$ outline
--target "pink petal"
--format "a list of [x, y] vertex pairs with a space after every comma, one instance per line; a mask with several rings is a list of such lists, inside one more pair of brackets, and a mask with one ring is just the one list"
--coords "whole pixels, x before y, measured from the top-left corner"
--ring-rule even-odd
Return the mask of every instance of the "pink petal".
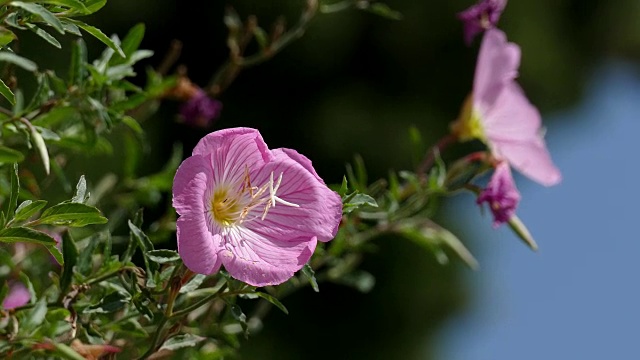
[[516, 169], [528, 177], [546, 186], [554, 185], [562, 181], [560, 172], [553, 163], [540, 132], [541, 117], [538, 111], [527, 99], [522, 91], [516, 84], [512, 83], [501, 92], [496, 100], [495, 105], [485, 116], [485, 132], [495, 156], [499, 158], [504, 158]]
[[[275, 180], [282, 174], [282, 182], [276, 196], [288, 202], [296, 204], [300, 207], [294, 207], [276, 203], [276, 206], [270, 208], [264, 220], [249, 222], [245, 226], [267, 237], [280, 239], [286, 241], [291, 239], [316, 237], [320, 241], [325, 242], [335, 238], [342, 215], [342, 202], [340, 196], [335, 192], [330, 190], [318, 176], [296, 161], [288, 157], [284, 157], [285, 152], [277, 152], [277, 160], [269, 163], [258, 173], [254, 175], [256, 183], [263, 183], [268, 182], [272, 172]], [[254, 210], [251, 216], [261, 216], [261, 210]], [[298, 156], [298, 160], [302, 160], [302, 154]]]
[[307, 239], [300, 239], [296, 242], [268, 238], [249, 229], [241, 227], [232, 228], [225, 238], [224, 250], [219, 254], [226, 269], [232, 277], [254, 286], [263, 286], [280, 284], [289, 279], [308, 262], [315, 249], [317, 243], [315, 238]]
[[492, 106], [505, 85], [511, 82], [517, 77], [520, 60], [520, 48], [516, 44], [507, 42], [506, 36], [501, 30], [495, 29], [490, 29], [485, 32], [479, 52], [475, 75], [473, 91], [474, 97], [474, 107], [478, 109], [482, 112]]
[[209, 181], [210, 167], [207, 160], [203, 156], [197, 155], [185, 159], [178, 169], [175, 176], [172, 190], [173, 194], [173, 205], [178, 214], [184, 214], [190, 211], [202, 211], [204, 198], [207, 187]]
[[221, 248], [221, 238], [219, 234], [211, 234], [204, 212], [199, 214], [195, 213], [180, 216], [176, 223], [177, 229], [177, 234], [178, 252], [184, 263], [192, 272], [203, 274], [211, 274], [219, 270], [221, 264], [221, 260], [218, 254]]
[[2, 307], [6, 309], [13, 309], [22, 306], [26, 305], [29, 301], [31, 297], [30, 293], [24, 284], [20, 282], [15, 282], [10, 285], [8, 294], [3, 301]]
[[[200, 140], [192, 152], [193, 155], [203, 155], [208, 154], [217, 149], [224, 148], [228, 149], [230, 144], [236, 142], [242, 142], [257, 154], [263, 157], [263, 161], [268, 161], [272, 159], [272, 156], [269, 151], [267, 146], [259, 133], [256, 129], [239, 127], [221, 130], [210, 133]], [[240, 140], [240, 138], [244, 138], [244, 140]], [[246, 140], [251, 139], [250, 142]]]

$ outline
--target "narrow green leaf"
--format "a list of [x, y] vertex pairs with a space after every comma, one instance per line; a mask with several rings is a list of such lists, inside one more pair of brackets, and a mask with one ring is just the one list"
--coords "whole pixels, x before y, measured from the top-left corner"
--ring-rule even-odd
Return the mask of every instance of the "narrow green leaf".
[[54, 347], [55, 354], [59, 356], [64, 359], [71, 360], [86, 360], [86, 358], [78, 353], [72, 348], [69, 346], [62, 343], [58, 343], [52, 342], [52, 344]]
[[27, 289], [29, 293], [29, 303], [31, 304], [35, 304], [37, 297], [32, 283], [28, 275], [22, 271], [18, 274], [18, 276], [20, 281], [24, 284]]
[[164, 342], [160, 350], [167, 350], [172, 351], [187, 347], [193, 347], [207, 338], [191, 334], [181, 334], [168, 339]]
[[31, 127], [31, 136], [34, 145], [38, 151], [41, 158], [47, 175], [50, 173], [50, 162], [48, 150], [42, 136], [35, 127]]
[[81, 1], [77, 0], [38, 0], [38, 2], [46, 4], [50, 4], [55, 5], [67, 7], [70, 9], [85, 13], [89, 11]]
[[36, 304], [27, 314], [26, 318], [21, 325], [22, 330], [30, 331], [34, 330], [41, 325], [45, 318], [47, 311], [47, 299], [43, 296]]
[[64, 265], [64, 259], [63, 255], [60, 251], [57, 244], [55, 245], [49, 244], [51, 245], [45, 245], [45, 246], [49, 252], [54, 258], [58, 263], [60, 265]]
[[206, 277], [205, 275], [201, 274], [196, 274], [191, 280], [184, 285], [183, 285], [179, 291], [179, 293], [187, 293], [195, 290], [202, 284]]
[[14, 163], [13, 165], [13, 169], [10, 173], [10, 194], [7, 211], [7, 217], [11, 217], [15, 212], [17, 205], [18, 197], [20, 186], [18, 172], [18, 165]]
[[15, 96], [14, 94], [8, 86], [0, 79], [0, 95], [1, 95], [7, 99], [12, 105], [15, 105]]
[[153, 261], [157, 263], [162, 264], [175, 261], [180, 259], [179, 255], [176, 251], [163, 249], [158, 250], [153, 250], [146, 253], [148, 258]]
[[78, 250], [74, 241], [69, 232], [65, 231], [62, 237], [62, 248], [64, 259], [66, 259], [65, 263], [63, 267], [62, 274], [60, 280], [60, 288], [61, 294], [66, 294], [71, 284], [73, 279], [74, 267], [76, 265], [78, 257]]
[[230, 306], [230, 312], [235, 319], [239, 322], [244, 332], [245, 336], [248, 336], [248, 331], [247, 318], [246, 316], [240, 307], [236, 304], [229, 304]]
[[37, 201], [26, 200], [20, 204], [17, 208], [15, 212], [15, 216], [13, 220], [15, 222], [28, 220], [32, 216], [46, 206], [47, 201], [43, 200], [35, 200]]
[[6, 51], [0, 51], [0, 61], [11, 63], [20, 67], [27, 71], [37, 71], [37, 67], [36, 63], [30, 60], [16, 54], [12, 52]]
[[59, 41], [54, 37], [46, 31], [32, 24], [27, 23], [26, 25], [28, 29], [32, 31], [37, 35], [55, 47], [59, 49], [63, 48], [62, 47]]
[[275, 306], [288, 315], [288, 311], [284, 305], [276, 298], [269, 294], [261, 292], [256, 292], [255, 294], [264, 299], [268, 301]]
[[127, 294], [119, 293], [121, 292], [114, 292], [101, 299], [99, 303], [92, 305], [84, 309], [83, 312], [84, 314], [97, 313], [111, 313], [122, 309], [125, 305], [131, 301], [131, 297]]
[[0, 163], [16, 163], [20, 162], [24, 160], [24, 156], [21, 152], [7, 147], [1, 146], [0, 147]]
[[78, 273], [86, 276], [91, 275], [90, 273], [92, 269], [92, 260], [94, 252], [98, 245], [98, 240], [97, 235], [93, 235], [95, 236], [90, 237], [86, 247], [82, 248], [79, 254], [76, 266], [76, 270]]
[[42, 18], [42, 20], [50, 25], [61, 34], [64, 34], [64, 30], [62, 24], [58, 18], [52, 13], [40, 5], [33, 3], [27, 3], [19, 1], [12, 1], [9, 5], [16, 7], [21, 8], [29, 12]]
[[97, 28], [79, 21], [71, 19], [64, 19], [76, 25], [93, 36], [118, 53], [121, 57], [126, 58], [126, 54], [123, 51], [118, 44], [117, 44], [100, 30]]
[[2, 306], [1, 303], [2, 304], [7, 295], [9, 291], [8, 281], [4, 281], [2, 285], [2, 287], [0, 287], [0, 307]]
[[145, 32], [145, 26], [143, 23], [139, 23], [132, 27], [122, 41], [121, 46], [122, 49], [127, 58], [131, 56], [139, 47], [144, 36]]
[[317, 281], [315, 277], [315, 273], [314, 271], [309, 264], [305, 264], [305, 265], [302, 269], [302, 273], [307, 277], [312, 287], [315, 292], [319, 292], [319, 287]]
[[514, 215], [509, 219], [508, 223], [510, 227], [519, 238], [528, 246], [534, 251], [538, 251], [538, 246], [536, 242], [522, 221], [515, 215]]
[[70, 33], [77, 36], [82, 36], [79, 27], [65, 20], [61, 20], [63, 27], [66, 33]]
[[[138, 245], [142, 251], [144, 255], [146, 255], [150, 251], [154, 250], [153, 244], [148, 237], [142, 230], [129, 220], [128, 223], [131, 233], [137, 241]], [[158, 268], [157, 264], [153, 262], [149, 262], [148, 256], [142, 256], [144, 261], [147, 274], [147, 282], [151, 281], [153, 284], [153, 279]], [[153, 286], [150, 283], [149, 286]]]
[[0, 242], [10, 243], [21, 242], [38, 244], [43, 245], [56, 245], [56, 241], [48, 235], [44, 233], [28, 228], [22, 227], [13, 227], [1, 230], [0, 231]]
[[73, 44], [72, 49], [71, 62], [69, 72], [69, 84], [76, 85], [82, 87], [84, 80], [86, 76], [87, 70], [85, 66], [87, 63], [87, 50], [86, 45], [83, 39], [77, 39]]
[[4, 47], [11, 43], [11, 42], [17, 38], [17, 36], [11, 31], [3, 27], [0, 27], [0, 47]]
[[38, 222], [42, 224], [60, 225], [64, 226], [81, 227], [92, 224], [103, 224], [108, 221], [101, 213], [99, 210], [94, 207], [79, 203], [61, 203], [50, 208], [44, 211]]
[[71, 202], [74, 203], [80, 203], [84, 204], [90, 195], [87, 192], [87, 186], [86, 181], [84, 175], [81, 175], [81, 176], [76, 186], [76, 192], [74, 196], [72, 197]]
[[343, 176], [343, 180], [340, 188], [338, 192], [341, 197], [344, 197], [346, 194], [348, 190], [348, 184], [347, 177], [345, 176]]

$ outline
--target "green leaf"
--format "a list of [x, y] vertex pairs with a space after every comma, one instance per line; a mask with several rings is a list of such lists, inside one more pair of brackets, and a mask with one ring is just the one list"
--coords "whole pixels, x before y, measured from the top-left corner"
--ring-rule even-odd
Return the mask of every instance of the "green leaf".
[[113, 50], [118, 53], [121, 57], [126, 58], [126, 54], [123, 51], [118, 44], [117, 44], [100, 30], [97, 28], [79, 21], [71, 19], [64, 19], [76, 25], [96, 38]]
[[60, 281], [60, 290], [61, 294], [66, 294], [71, 284], [73, 279], [74, 267], [76, 265], [78, 257], [78, 250], [74, 241], [69, 232], [65, 231], [62, 237], [62, 249], [64, 257], [66, 261], [64, 264]]
[[1, 288], [0, 289], [0, 307], [2, 306], [1, 303], [2, 304], [7, 295], [9, 291], [8, 281], [4, 281]]
[[64, 30], [62, 24], [58, 18], [52, 13], [40, 5], [32, 3], [27, 3], [19, 1], [12, 1], [9, 5], [16, 7], [21, 8], [29, 12], [42, 18], [42, 20], [50, 25], [61, 34], [64, 34]]
[[519, 238], [528, 246], [533, 250], [536, 251], [538, 250], [538, 246], [536, 242], [522, 221], [515, 215], [514, 215], [509, 219], [508, 223], [510, 227]]
[[[133, 236], [137, 241], [138, 245], [144, 254], [154, 250], [153, 244], [145, 233], [141, 230], [133, 223], [129, 219], [128, 223], [130, 231]], [[144, 261], [147, 275], [147, 280], [153, 282], [153, 278], [158, 268], [158, 264], [149, 261], [149, 260], [146, 256], [142, 256]], [[150, 283], [149, 286], [153, 286]]]
[[239, 322], [244, 332], [245, 336], [249, 335], [248, 334], [247, 316], [246, 318], [246, 316], [240, 307], [236, 304], [229, 304], [230, 306], [230, 312], [234, 318], [235, 319]]
[[34, 145], [38, 151], [41, 158], [47, 175], [50, 173], [50, 162], [48, 150], [42, 136], [35, 127], [31, 127], [31, 137], [33, 141]]
[[0, 47], [4, 47], [8, 45], [10, 43], [18, 37], [11, 31], [3, 27], [0, 27]]
[[165, 341], [159, 350], [167, 350], [172, 351], [187, 347], [193, 347], [207, 338], [191, 334], [182, 334], [170, 338]]
[[85, 13], [89, 11], [81, 1], [77, 0], [38, 0], [38, 2], [46, 4], [50, 4], [55, 5], [67, 7], [70, 9], [78, 11]]
[[[145, 32], [145, 26], [143, 23], [139, 23], [132, 27], [122, 41], [121, 46], [122, 50], [126, 56], [128, 58], [138, 49], [144, 36]], [[123, 59], [112, 59], [113, 64], [122, 63]]]
[[32, 216], [46, 206], [47, 201], [43, 200], [35, 200], [37, 201], [26, 200], [17, 207], [13, 221], [15, 222], [28, 220]]
[[315, 292], [319, 292], [319, 287], [317, 281], [315, 277], [315, 273], [314, 271], [309, 264], [305, 264], [305, 265], [302, 269], [302, 273], [307, 277], [312, 287]]
[[76, 186], [76, 192], [74, 196], [72, 197], [71, 202], [74, 203], [79, 203], [84, 204], [90, 195], [87, 192], [87, 186], [86, 181], [84, 175], [81, 175], [81, 176]]
[[24, 156], [21, 152], [7, 147], [1, 146], [0, 147], [0, 163], [15, 163], [20, 162], [24, 160]]
[[82, 36], [79, 27], [65, 20], [61, 20], [64, 29], [66, 33], [70, 33], [77, 36]]
[[97, 313], [111, 313], [122, 309], [125, 305], [131, 301], [131, 297], [127, 294], [123, 294], [119, 292], [114, 292], [101, 299], [99, 303], [92, 305], [84, 309], [83, 312], [84, 314]]
[[72, 49], [71, 62], [69, 72], [69, 84], [76, 85], [82, 87], [87, 71], [86, 67], [87, 61], [87, 50], [86, 45], [83, 39], [77, 39], [73, 44]]
[[46, 31], [32, 24], [28, 23], [24, 25], [28, 27], [28, 29], [32, 31], [37, 35], [55, 47], [59, 49], [63, 48], [62, 47], [59, 41], [54, 37]]
[[286, 314], [288, 315], [289, 313], [285, 306], [276, 298], [269, 294], [261, 292], [256, 292], [255, 294], [264, 299], [268, 301], [272, 304], [277, 307]]
[[45, 318], [47, 311], [47, 302], [46, 297], [42, 297], [36, 304], [27, 314], [26, 318], [21, 324], [21, 330], [30, 331], [34, 330], [41, 325]]
[[156, 250], [148, 251], [146, 254], [149, 259], [157, 263], [162, 264], [175, 261], [180, 259], [179, 255], [176, 251], [163, 249], [159, 249], [161, 250]]
[[53, 345], [55, 350], [54, 351], [56, 355], [60, 356], [60, 358], [70, 360], [86, 360], [86, 358], [78, 353], [72, 348], [69, 346], [62, 343], [58, 343], [52, 342], [52, 346]]
[[387, 5], [383, 3], [374, 3], [364, 9], [367, 11], [383, 17], [394, 20], [401, 20], [403, 17], [401, 13], [392, 9]]
[[64, 265], [64, 258], [57, 245], [53, 245], [51, 244], [49, 245], [45, 245], [45, 246], [49, 252], [60, 265]]
[[18, 276], [20, 281], [24, 284], [27, 289], [29, 293], [29, 303], [31, 304], [35, 304], [37, 297], [32, 283], [28, 275], [25, 273], [21, 271]]
[[6, 213], [8, 217], [12, 216], [15, 212], [17, 205], [18, 197], [20, 186], [18, 172], [18, 165], [14, 163], [13, 165], [13, 169], [10, 173], [10, 194], [7, 211]]
[[206, 277], [205, 275], [201, 274], [196, 274], [191, 280], [184, 285], [183, 285], [179, 291], [179, 293], [187, 293], [195, 290], [202, 284]]
[[7, 99], [12, 105], [15, 105], [15, 96], [14, 94], [8, 86], [0, 79], [0, 95], [1, 95]]
[[11, 63], [20, 67], [27, 71], [37, 71], [37, 67], [36, 63], [30, 60], [16, 54], [12, 52], [6, 51], [0, 51], [0, 61]]
[[340, 188], [338, 192], [338, 194], [342, 197], [344, 197], [346, 194], [348, 190], [348, 184], [347, 177], [345, 176], [343, 176], [343, 180]]
[[61, 203], [50, 208], [44, 211], [38, 222], [42, 224], [60, 225], [62, 226], [81, 227], [92, 224], [105, 224], [108, 220], [104, 217], [103, 217], [100, 211], [94, 207], [79, 203]]
[[44, 233], [28, 228], [22, 227], [13, 227], [1, 230], [0, 231], [0, 242], [10, 243], [21, 242], [38, 244], [43, 245], [56, 245], [56, 241], [48, 235]]

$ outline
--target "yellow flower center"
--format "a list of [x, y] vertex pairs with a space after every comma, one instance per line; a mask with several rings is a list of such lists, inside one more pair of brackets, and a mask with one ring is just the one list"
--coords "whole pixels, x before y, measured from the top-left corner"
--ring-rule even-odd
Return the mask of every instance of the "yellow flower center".
[[473, 109], [473, 98], [470, 94], [465, 101], [462, 108], [458, 119], [451, 124], [451, 131], [462, 141], [469, 141], [475, 139], [480, 140], [484, 142], [486, 139], [483, 126], [481, 120], [480, 114]]
[[[267, 182], [260, 187], [252, 186], [249, 176], [248, 170], [246, 170], [245, 176], [242, 182], [234, 186], [226, 184], [220, 184], [216, 186], [210, 198], [210, 208], [211, 218], [218, 224], [223, 227], [229, 227], [237, 225], [243, 222], [258, 219], [264, 220], [270, 208], [275, 207], [277, 203], [292, 207], [299, 207], [299, 205], [284, 200], [275, 195], [282, 181], [282, 172], [276, 182], [272, 172], [268, 182]], [[262, 208], [262, 215], [255, 215], [247, 219], [250, 212], [257, 208]]]

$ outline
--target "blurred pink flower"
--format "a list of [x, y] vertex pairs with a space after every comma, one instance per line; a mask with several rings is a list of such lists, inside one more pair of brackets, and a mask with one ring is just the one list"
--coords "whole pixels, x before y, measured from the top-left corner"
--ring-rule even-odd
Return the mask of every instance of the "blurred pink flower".
[[464, 11], [457, 14], [457, 16], [463, 23], [464, 38], [467, 45], [470, 45], [476, 35], [483, 31], [495, 27], [506, 5], [507, 0], [479, 0], [478, 3], [470, 7]]
[[506, 162], [500, 162], [497, 166], [487, 186], [479, 195], [477, 199], [477, 204], [487, 203], [494, 217], [493, 227], [497, 227], [504, 223], [508, 222], [511, 217], [515, 214], [515, 211], [520, 200], [520, 194], [515, 185], [509, 166]]
[[21, 282], [16, 281], [9, 284], [9, 290], [7, 295], [4, 299], [2, 305], [3, 309], [13, 309], [27, 304], [31, 297], [29, 292], [25, 285]]
[[498, 29], [486, 30], [480, 49], [476, 68], [472, 94], [467, 100], [457, 121], [453, 123], [452, 129], [461, 141], [479, 139], [486, 143], [496, 160], [507, 160], [511, 166], [533, 180], [547, 186], [558, 184], [561, 180], [560, 172], [553, 163], [544, 141], [541, 129], [541, 118], [539, 112], [528, 100], [523, 91], [515, 81], [520, 63], [520, 49], [516, 44], [507, 42], [506, 35]]
[[215, 119], [219, 116], [222, 109], [222, 103], [219, 101], [208, 96], [202, 89], [198, 89], [180, 108], [180, 113], [184, 121], [191, 126], [206, 128], [210, 126]]
[[313, 168], [310, 160], [293, 150], [281, 148], [270, 151], [257, 130], [246, 128], [234, 128], [214, 132], [204, 137], [178, 169], [173, 183], [173, 205], [180, 216], [177, 222], [178, 250], [186, 266], [195, 273], [213, 274], [223, 265], [231, 276], [254, 286], [276, 285], [286, 281], [310, 259], [318, 241], [328, 242], [335, 236], [342, 216], [342, 205], [340, 196], [328, 188]]

